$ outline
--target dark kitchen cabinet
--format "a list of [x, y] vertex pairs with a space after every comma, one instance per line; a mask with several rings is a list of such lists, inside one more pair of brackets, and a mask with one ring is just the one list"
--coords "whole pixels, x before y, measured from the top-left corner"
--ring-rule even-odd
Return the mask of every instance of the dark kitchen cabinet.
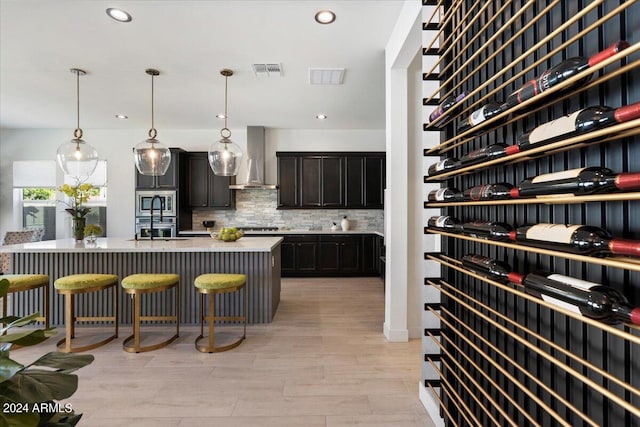
[[161, 176], [156, 176], [142, 175], [136, 170], [136, 190], [142, 190], [167, 189], [177, 189], [179, 186], [179, 173], [182, 153], [184, 153], [184, 150], [177, 148], [170, 148], [171, 154], [171, 161], [167, 172]]
[[365, 275], [378, 275], [380, 270], [380, 241], [381, 237], [376, 235], [362, 235], [362, 270]]
[[278, 182], [278, 207], [284, 207], [299, 206], [299, 178], [298, 180], [300, 158], [296, 156], [282, 156], [277, 158]]
[[278, 160], [278, 209], [309, 208], [321, 209], [334, 208], [365, 209], [383, 209], [383, 193], [385, 182], [385, 153], [365, 153], [343, 152], [330, 153], [290, 152], [276, 152]]
[[233, 191], [229, 189], [230, 185], [235, 183], [235, 177], [225, 177], [215, 175], [209, 166], [207, 152], [191, 152], [186, 154], [186, 159], [184, 163], [186, 168], [186, 185], [187, 201], [188, 207], [193, 208], [230, 209], [234, 208], [234, 195]]
[[371, 247], [377, 240], [375, 235], [363, 234], [337, 235], [331, 234], [323, 235], [285, 235], [281, 250], [282, 255], [281, 268], [282, 277], [324, 277], [357, 276], [374, 276], [378, 274], [376, 268], [376, 258], [380, 256], [378, 251]]

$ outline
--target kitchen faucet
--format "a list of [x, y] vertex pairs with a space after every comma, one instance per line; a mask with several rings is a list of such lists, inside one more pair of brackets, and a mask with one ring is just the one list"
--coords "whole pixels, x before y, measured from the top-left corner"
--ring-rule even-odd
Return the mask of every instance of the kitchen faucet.
[[154, 195], [151, 200], [150, 213], [150, 239], [153, 240], [154, 236], [153, 237], [154, 226], [153, 228], [154, 218], [154, 204], [156, 199], [160, 200], [160, 222], [164, 221], [163, 220], [164, 201], [162, 197], [158, 195]]

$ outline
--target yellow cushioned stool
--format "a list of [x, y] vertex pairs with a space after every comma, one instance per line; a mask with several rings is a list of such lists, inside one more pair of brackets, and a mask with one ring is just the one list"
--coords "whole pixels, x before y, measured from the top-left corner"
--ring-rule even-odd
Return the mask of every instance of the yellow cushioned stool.
[[[195, 278], [195, 286], [200, 295], [201, 329], [201, 333], [195, 342], [195, 346], [198, 351], [212, 353], [226, 351], [238, 346], [246, 337], [247, 303], [246, 284], [247, 276], [243, 274], [203, 274]], [[245, 289], [244, 296], [244, 303], [243, 316], [215, 316], [215, 296], [218, 294], [229, 293], [239, 291], [244, 288]], [[244, 328], [242, 337], [230, 344], [216, 347], [215, 342], [214, 325], [215, 321], [240, 321], [244, 323]], [[208, 345], [202, 345], [198, 342], [204, 338], [204, 325], [205, 319], [208, 323]], [[205, 315], [204, 306], [205, 295], [209, 295], [209, 300], [208, 315]]]
[[[119, 279], [118, 275], [104, 274], [76, 274], [65, 276], [55, 280], [54, 285], [57, 292], [65, 297], [65, 338], [59, 341], [57, 345], [60, 350], [67, 353], [87, 351], [103, 345], [117, 338], [118, 336], [118, 290], [117, 286]], [[75, 316], [74, 303], [74, 297], [75, 295], [107, 290], [107, 289], [112, 288], [112, 296], [113, 316], [105, 316], [79, 317]], [[72, 343], [75, 336], [75, 322], [95, 322], [97, 321], [105, 322], [113, 322], [115, 329], [114, 334], [100, 341], [90, 344], [82, 346], [73, 346]]]
[[[43, 305], [42, 316], [37, 317], [37, 321], [43, 321], [45, 325], [45, 328], [49, 328], [49, 298], [50, 294], [49, 285], [50, 280], [48, 275], [40, 274], [8, 274], [6, 275], [0, 275], [0, 279], [7, 279], [10, 285], [7, 294], [27, 291], [42, 288], [43, 290]], [[4, 297], [2, 304], [2, 315], [3, 317], [7, 316], [7, 297]], [[28, 313], [23, 315], [28, 315]]]
[[[172, 342], [179, 337], [179, 310], [180, 304], [179, 275], [175, 274], [135, 274], [125, 277], [122, 281], [122, 286], [126, 294], [130, 294], [133, 300], [132, 316], [133, 326], [133, 334], [124, 340], [123, 345], [123, 349], [128, 352], [135, 353], [151, 351], [164, 347]], [[141, 316], [141, 295], [146, 294], [160, 292], [168, 290], [175, 287], [175, 315], [171, 316]], [[141, 321], [175, 321], [176, 325], [176, 333], [171, 337], [159, 343], [145, 346], [140, 346], [140, 325]]]

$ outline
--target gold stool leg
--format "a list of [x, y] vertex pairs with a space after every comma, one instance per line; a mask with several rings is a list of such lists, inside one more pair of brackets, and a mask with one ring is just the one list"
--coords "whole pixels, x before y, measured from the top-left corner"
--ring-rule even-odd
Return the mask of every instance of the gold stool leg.
[[209, 301], [208, 321], [209, 337], [209, 346], [208, 351], [212, 353], [215, 348], [215, 336], [214, 331], [215, 325], [215, 299], [216, 293], [214, 292], [208, 295]]
[[70, 353], [72, 348], [71, 341], [74, 336], [74, 331], [73, 324], [74, 320], [73, 309], [73, 295], [69, 293], [65, 295], [66, 310], [65, 311], [66, 336], [65, 347], [64, 352]]
[[140, 296], [137, 292], [133, 294], [134, 302], [134, 317], [133, 322], [134, 322], [133, 326], [134, 338], [134, 347], [136, 352], [140, 352], [140, 319], [141, 309]]

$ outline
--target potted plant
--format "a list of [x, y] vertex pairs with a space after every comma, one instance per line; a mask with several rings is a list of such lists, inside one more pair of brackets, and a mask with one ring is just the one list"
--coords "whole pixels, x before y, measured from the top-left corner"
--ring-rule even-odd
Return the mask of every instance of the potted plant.
[[89, 183], [83, 183], [78, 180], [75, 186], [67, 184], [62, 185], [59, 189], [62, 193], [66, 195], [68, 201], [62, 201], [69, 207], [64, 210], [71, 215], [73, 224], [73, 232], [76, 241], [82, 241], [84, 238], [84, 232], [86, 224], [86, 215], [92, 210], [88, 207], [84, 206], [88, 201], [94, 189], [93, 185]]
[[[74, 414], [71, 404], [59, 402], [74, 394], [77, 389], [78, 377], [72, 372], [91, 363], [95, 358], [91, 355], [83, 355], [70, 353], [52, 352], [46, 354], [28, 365], [23, 365], [9, 357], [11, 347], [15, 345], [22, 347], [36, 345], [56, 334], [55, 328], [35, 329], [14, 333], [6, 333], [12, 328], [25, 326], [34, 323], [40, 313], [35, 313], [25, 317], [7, 316], [0, 319], [2, 326], [0, 330], [0, 407], [0, 425], [21, 427], [38, 426], [75, 426], [81, 418], [82, 414]], [[5, 299], [9, 286], [9, 280], [0, 278], [0, 297]]]

